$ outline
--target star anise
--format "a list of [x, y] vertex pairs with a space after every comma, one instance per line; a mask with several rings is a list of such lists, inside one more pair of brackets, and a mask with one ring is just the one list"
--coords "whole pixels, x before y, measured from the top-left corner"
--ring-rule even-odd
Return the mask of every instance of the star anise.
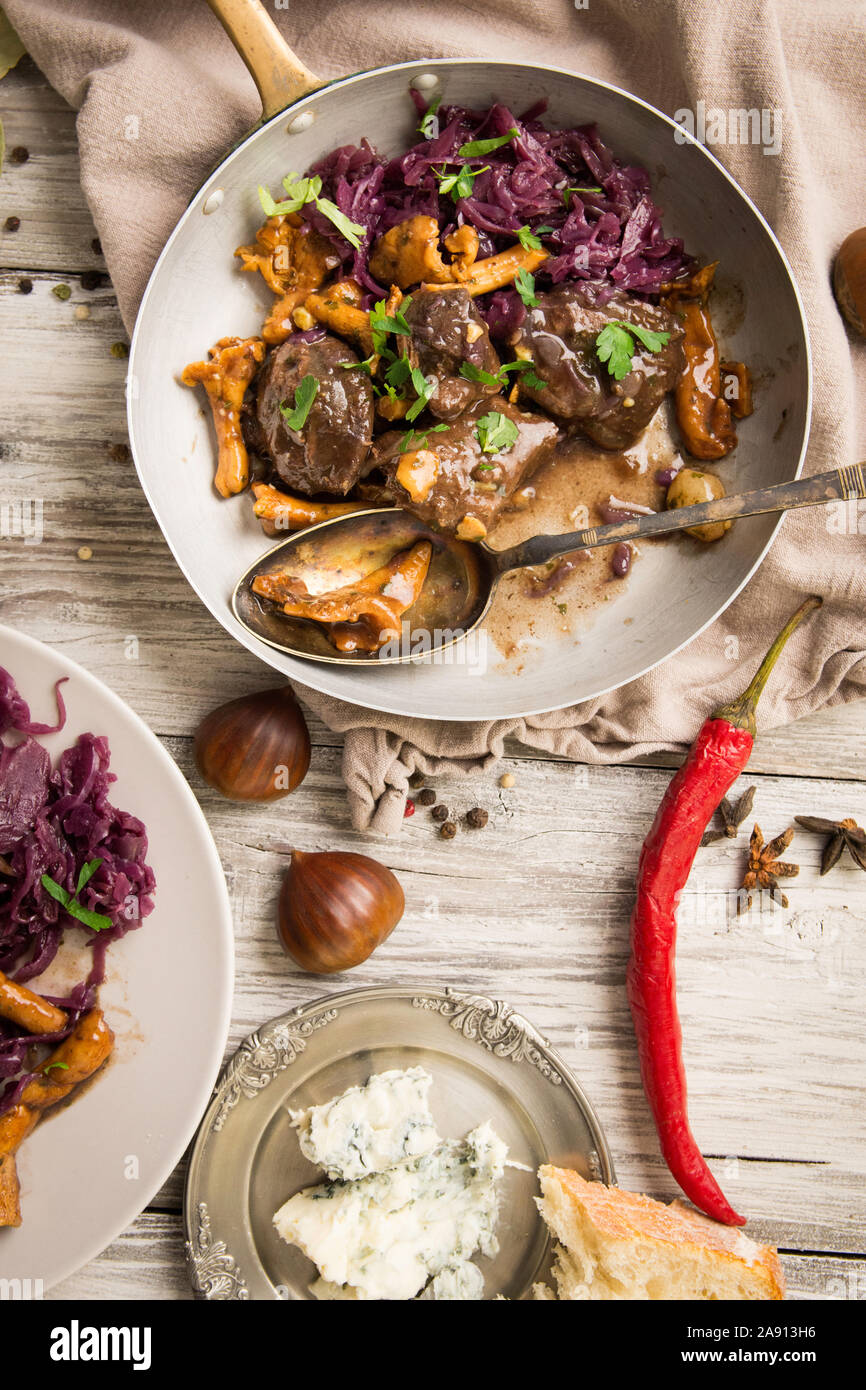
[[717, 809], [722, 821], [722, 830], [708, 830], [703, 836], [700, 843], [704, 846], [725, 838], [735, 838], [743, 821], [750, 815], [755, 797], [756, 787], [751, 785], [733, 804], [725, 796]]
[[866, 871], [866, 833], [850, 816], [837, 822], [825, 818], [806, 816], [796, 816], [795, 821], [805, 829], [828, 837], [823, 850], [820, 872], [822, 876], [829, 872], [839, 860], [845, 848], [857, 866]]
[[760, 827], [755, 823], [750, 839], [748, 866], [741, 886], [746, 893], [746, 901], [739, 894], [737, 912], [748, 911], [752, 904], [752, 890], [757, 889], [770, 891], [771, 900], [787, 908], [789, 904], [787, 897], [779, 890], [778, 878], [797, 876], [800, 866], [780, 861], [777, 857], [789, 846], [794, 834], [793, 826], [766, 844]]

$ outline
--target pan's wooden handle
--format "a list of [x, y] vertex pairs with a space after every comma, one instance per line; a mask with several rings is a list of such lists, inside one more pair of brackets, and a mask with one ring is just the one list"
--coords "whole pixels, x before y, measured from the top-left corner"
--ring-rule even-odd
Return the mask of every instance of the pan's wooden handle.
[[264, 119], [273, 116], [304, 95], [324, 85], [324, 80], [313, 73], [300, 61], [282, 37], [259, 0], [207, 0], [211, 8], [222, 24], [253, 77], [261, 97]]

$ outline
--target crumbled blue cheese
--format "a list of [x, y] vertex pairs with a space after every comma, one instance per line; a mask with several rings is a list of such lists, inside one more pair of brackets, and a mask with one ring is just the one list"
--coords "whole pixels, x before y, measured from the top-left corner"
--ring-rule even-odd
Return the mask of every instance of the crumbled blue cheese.
[[420, 1296], [423, 1300], [452, 1301], [479, 1301], [483, 1299], [484, 1280], [480, 1267], [468, 1260], [457, 1260], [437, 1273]]
[[392, 1070], [372, 1075], [365, 1085], [353, 1087], [327, 1103], [302, 1111], [290, 1111], [292, 1123], [297, 1128], [301, 1150], [310, 1161], [323, 1169], [331, 1179], [354, 1180], [390, 1169], [400, 1162], [429, 1152], [440, 1142], [428, 1104], [427, 1094], [433, 1078], [419, 1066], [404, 1071]]
[[[287, 1242], [297, 1245], [318, 1267], [323, 1279], [312, 1288], [317, 1297], [374, 1300], [405, 1300], [414, 1298], [430, 1280], [442, 1276], [439, 1293], [434, 1286], [431, 1297], [479, 1297], [480, 1274], [468, 1275], [462, 1266], [477, 1250], [491, 1256], [499, 1249], [494, 1232], [498, 1204], [496, 1184], [504, 1171], [507, 1148], [488, 1124], [482, 1124], [462, 1141], [444, 1140], [428, 1152], [383, 1172], [348, 1182], [332, 1182], [304, 1190], [290, 1198], [273, 1217], [278, 1232]], [[461, 1287], [475, 1292], [454, 1292]]]

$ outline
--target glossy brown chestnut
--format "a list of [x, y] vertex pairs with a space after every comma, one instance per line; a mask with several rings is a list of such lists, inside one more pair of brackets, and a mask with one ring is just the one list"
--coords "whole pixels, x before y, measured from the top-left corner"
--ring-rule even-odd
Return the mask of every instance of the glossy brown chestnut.
[[282, 885], [279, 903], [278, 933], [285, 948], [300, 967], [314, 973], [332, 973], [350, 969], [364, 961], [389, 935], [404, 913], [405, 901], [401, 885], [391, 870], [370, 857], [350, 852], [294, 853]]
[[201, 775], [210, 785], [232, 800], [263, 802], [275, 800], [290, 794], [304, 779], [310, 764], [310, 741], [305, 719], [290, 687], [285, 686], [232, 700], [212, 711], [199, 725], [194, 738], [195, 761]]
[[843, 315], [852, 328], [862, 336], [866, 336], [866, 228], [861, 228], [851, 233], [842, 244], [835, 260], [833, 274], [833, 286], [838, 305]]

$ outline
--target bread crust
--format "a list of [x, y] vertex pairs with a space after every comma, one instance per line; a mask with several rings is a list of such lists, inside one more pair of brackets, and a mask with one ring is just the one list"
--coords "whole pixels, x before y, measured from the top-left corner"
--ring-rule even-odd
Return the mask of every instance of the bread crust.
[[589, 1227], [600, 1251], [627, 1253], [631, 1247], [650, 1248], [666, 1259], [679, 1255], [693, 1267], [699, 1261], [711, 1281], [713, 1276], [727, 1283], [733, 1275], [745, 1289], [742, 1298], [782, 1301], [785, 1291], [784, 1278], [777, 1252], [773, 1248], [755, 1243], [736, 1228], [724, 1226], [677, 1201], [668, 1205], [644, 1195], [584, 1180], [577, 1172], [547, 1165], [538, 1170], [543, 1196], [538, 1200], [539, 1209], [559, 1242], [570, 1254], [579, 1251], [583, 1243], [581, 1228]]

